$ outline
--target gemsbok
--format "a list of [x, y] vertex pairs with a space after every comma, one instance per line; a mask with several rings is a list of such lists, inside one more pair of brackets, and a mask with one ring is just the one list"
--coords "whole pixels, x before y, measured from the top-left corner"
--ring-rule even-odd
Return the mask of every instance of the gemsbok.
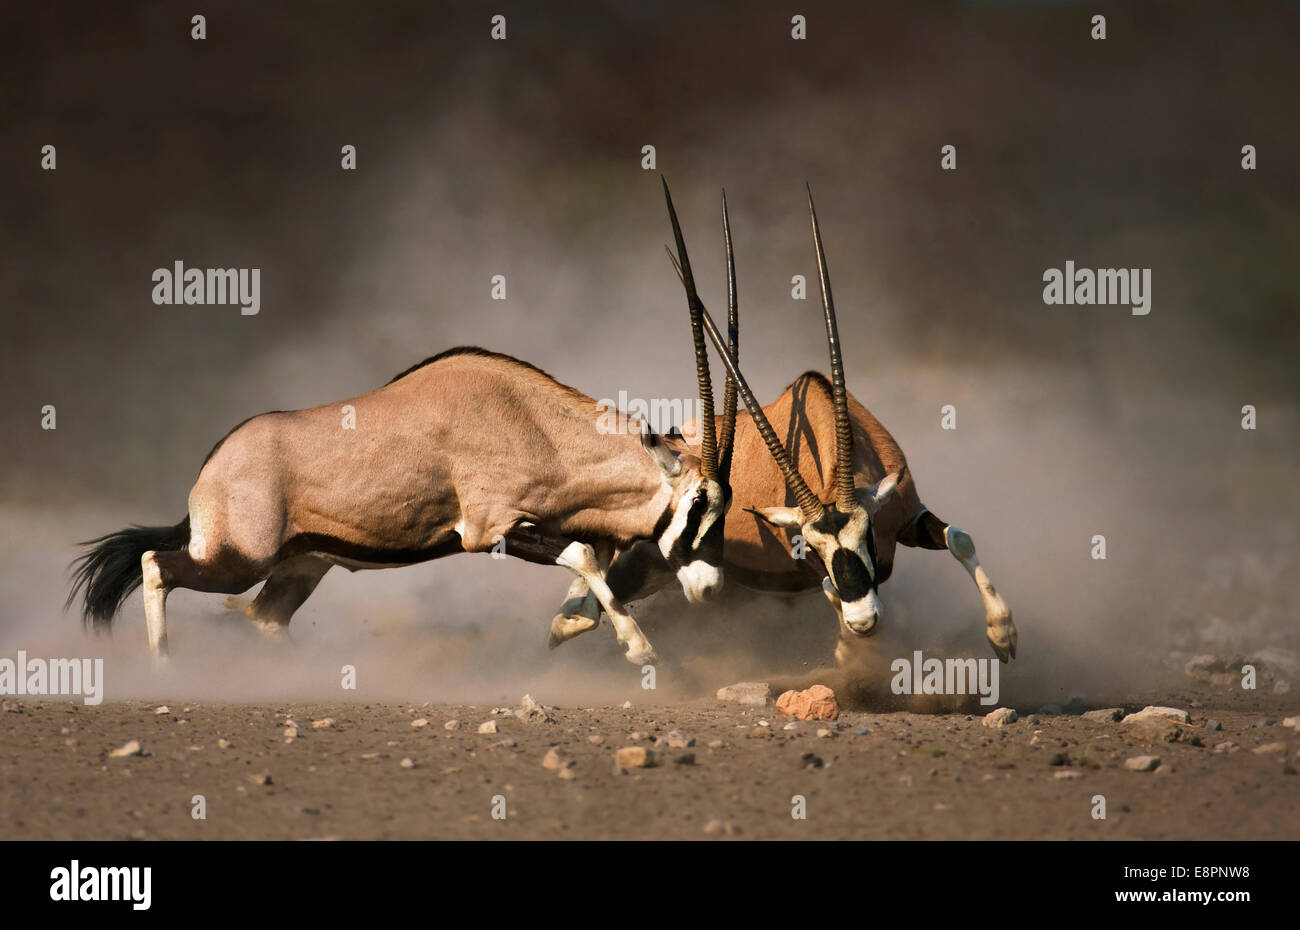
[[[699, 451], [674, 450], [643, 423], [618, 434], [598, 431], [598, 402], [523, 361], [483, 349], [461, 346], [434, 356], [403, 372], [377, 390], [334, 404], [261, 414], [237, 426], [209, 452], [189, 496], [187, 516], [173, 527], [132, 527], [92, 540], [75, 564], [69, 604], [84, 591], [83, 620], [106, 629], [131, 591], [142, 585], [149, 646], [156, 661], [167, 655], [165, 599], [176, 588], [236, 595], [266, 580], [247, 612], [263, 633], [276, 637], [334, 564], [354, 570], [405, 566], [461, 552], [499, 551], [532, 562], [561, 565], [576, 574], [610, 617], [629, 661], [640, 666], [657, 658], [643, 631], [603, 579], [611, 553], [647, 542], [680, 581], [688, 601], [697, 602], [714, 595], [722, 583], [722, 528], [727, 504], [715, 450], [707, 439]], [[707, 370], [700, 371], [702, 419], [714, 421]], [[342, 405], [350, 405], [354, 428], [343, 428]], [[702, 336], [697, 336], [697, 354], [707, 362]]]
[[[788, 597], [820, 587], [838, 615], [840, 634], [835, 656], [842, 666], [850, 661], [853, 643], [877, 631], [884, 610], [877, 589], [891, 575], [897, 545], [951, 552], [973, 578], [983, 601], [989, 645], [1003, 663], [1015, 657], [1018, 635], [1009, 610], [980, 563], [968, 533], [937, 518], [922, 504], [901, 449], [881, 423], [847, 391], [836, 317], [820, 230], [810, 190], [808, 200], [830, 356], [831, 379], [812, 371], [799, 376], [772, 405], [760, 407], [738, 368], [734, 323], [737, 314], [734, 260], [724, 198], [723, 211], [732, 343], [726, 349], [696, 291], [683, 238], [666, 184], [664, 188], [677, 249], [675, 264], [694, 316], [699, 316], [750, 414], [738, 418], [729, 448], [732, 516], [725, 523], [724, 566], [729, 580], [752, 590]], [[648, 546], [638, 545], [616, 555], [605, 577], [616, 597], [629, 602], [646, 596], [665, 584], [667, 568]], [[564, 642], [573, 617], [599, 618], [600, 603], [577, 583], [552, 626], [551, 646]], [[668, 442], [684, 454], [694, 447], [671, 437]], [[778, 436], [771, 422], [785, 424], [784, 440]]]

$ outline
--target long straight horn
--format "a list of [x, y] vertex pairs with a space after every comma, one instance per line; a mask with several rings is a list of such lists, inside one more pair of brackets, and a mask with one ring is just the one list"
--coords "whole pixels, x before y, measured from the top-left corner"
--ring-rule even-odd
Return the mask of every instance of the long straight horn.
[[[782, 473], [788, 487], [792, 492], [807, 522], [815, 522], [825, 515], [824, 505], [809, 488], [799, 472], [794, 467], [787, 452], [774, 431], [740, 371], [734, 358], [724, 350], [721, 337], [711, 317], [701, 304], [701, 316], [704, 329], [722, 358], [731, 379], [735, 381], [740, 397], [750, 412], [755, 425]], [[683, 271], [675, 256], [664, 246], [680, 279], [684, 279]]]
[[718, 453], [715, 426], [713, 401], [707, 349], [701, 321], [704, 309], [696, 290], [683, 237], [666, 180], [661, 176], [668, 209], [678, 253], [679, 274], [687, 296], [696, 362], [698, 387], [701, 406], [699, 421], [701, 428], [701, 474], [706, 478], [716, 481], [718, 474]]
[[852, 462], [853, 445], [851, 423], [847, 406], [847, 393], [836, 318], [823, 245], [810, 187], [808, 187], [808, 200], [811, 224], [815, 245], [830, 355], [836, 439], [836, 505], [843, 514], [849, 512], [856, 506]]
[[[738, 316], [738, 302], [734, 256], [725, 190], [722, 191], [722, 213], [728, 283], [728, 354], [738, 365], [739, 359]], [[719, 472], [722, 483], [729, 483], [733, 455], [738, 396], [735, 379], [728, 370], [724, 396], [724, 407]]]

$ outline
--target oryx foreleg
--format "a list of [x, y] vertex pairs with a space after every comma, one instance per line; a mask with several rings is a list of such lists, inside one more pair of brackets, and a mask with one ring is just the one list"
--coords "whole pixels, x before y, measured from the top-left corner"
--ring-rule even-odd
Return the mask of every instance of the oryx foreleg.
[[[574, 637], [598, 626], [602, 608], [599, 600], [582, 577], [575, 577], [569, 588], [566, 599], [552, 620], [548, 648], [552, 649]], [[607, 570], [614, 553], [613, 545], [599, 544], [593, 547], [599, 570], [603, 575]]]
[[556, 559], [556, 563], [574, 572], [588, 587], [608, 615], [615, 630], [618, 642], [626, 647], [626, 658], [635, 665], [655, 664], [657, 659], [651, 645], [635, 620], [610, 589], [593, 547], [576, 541], [569, 544]]
[[923, 510], [899, 536], [898, 541], [905, 545], [931, 549], [947, 549], [963, 566], [974, 580], [982, 598], [986, 614], [987, 638], [992, 648], [1003, 663], [1016, 656], [1018, 635], [1010, 609], [998, 593], [978, 559], [973, 541], [965, 531], [941, 521], [927, 510]]

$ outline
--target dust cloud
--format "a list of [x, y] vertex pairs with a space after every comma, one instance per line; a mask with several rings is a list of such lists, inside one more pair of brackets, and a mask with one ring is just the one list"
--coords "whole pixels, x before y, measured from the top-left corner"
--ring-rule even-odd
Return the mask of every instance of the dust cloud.
[[[402, 570], [330, 574], [292, 622], [293, 644], [267, 645], [221, 597], [177, 591], [168, 602], [173, 664], [161, 678], [149, 671], [139, 595], [128, 601], [112, 638], [88, 637], [62, 606], [75, 542], [134, 523], [176, 523], [205, 452], [235, 423], [259, 411], [311, 405], [371, 389], [424, 356], [467, 342], [520, 356], [595, 397], [689, 397], [694, 380], [683, 297], [661, 249], [670, 235], [656, 173], [640, 169], [642, 145], [652, 144], [677, 203], [704, 298], [718, 313], [724, 305], [718, 190], [727, 188], [740, 279], [743, 365], [759, 397], [770, 400], [802, 371], [827, 367], [816, 302], [790, 300], [792, 275], [815, 276], [802, 184], [817, 194], [852, 390], [904, 447], [926, 506], [970, 533], [1020, 629], [1019, 659], [1002, 670], [1004, 703], [1131, 695], [1178, 679], [1185, 658], [1203, 651], [1300, 650], [1296, 374], [1297, 124], [1283, 118], [1297, 78], [1295, 22], [1236, 8], [1192, 13], [1162, 2], [1114, 16], [1106, 43], [1089, 43], [1078, 6], [955, 5], [940, 13], [828, 6], [810, 22], [818, 42], [791, 43], [782, 16], [633, 4], [548, 5], [546, 16], [515, 14], [507, 47], [493, 47], [478, 11], [428, 12], [418, 3], [365, 10], [269, 11], [230, 21], [200, 47], [156, 4], [130, 13], [87, 4], [75, 15], [26, 10], [7, 32], [1, 85], [28, 90], [2, 98], [0, 188], [8, 219], [0, 230], [5, 458], [0, 467], [0, 655], [104, 655], [110, 698], [438, 700], [516, 702], [524, 691], [559, 705], [644, 698], [640, 672], [623, 661], [608, 624], [549, 653], [547, 627], [569, 581], [563, 570], [467, 555]], [[744, 595], [698, 609], [670, 590], [635, 608], [663, 660], [656, 698], [689, 698], [739, 678], [799, 674], [829, 663], [837, 630], [820, 592], [786, 602]], [[882, 591], [885, 630], [870, 645], [875, 670], [916, 649], [988, 657], [979, 598], [968, 576], [948, 554], [904, 549]], [[178, 259], [197, 267], [261, 267], [263, 309], [153, 306], [150, 273]], [[1152, 268], [1153, 310], [1043, 305], [1042, 272], [1070, 260], [1081, 267]], [[36, 173], [33, 151], [57, 143], [59, 170]], [[339, 170], [340, 145], [357, 145], [358, 171]], [[1260, 170], [1239, 169], [1243, 143], [1258, 146]], [[357, 667], [358, 692], [339, 692], [342, 665]], [[957, 146], [958, 170], [939, 171], [939, 148]], [[492, 275], [506, 275], [508, 300], [489, 299]], [[42, 405], [58, 408], [58, 430], [40, 430]], [[1244, 404], [1257, 408], [1258, 430], [1240, 428]], [[940, 429], [940, 409], [957, 408], [957, 430]], [[1106, 536], [1107, 559], [1091, 559], [1094, 535]]]

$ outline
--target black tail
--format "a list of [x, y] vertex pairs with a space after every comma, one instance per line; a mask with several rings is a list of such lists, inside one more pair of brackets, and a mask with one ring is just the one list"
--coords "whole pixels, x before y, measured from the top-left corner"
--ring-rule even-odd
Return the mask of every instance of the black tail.
[[83, 624], [93, 624], [97, 631], [108, 628], [125, 599], [142, 584], [141, 556], [148, 551], [168, 551], [182, 549], [189, 544], [190, 522], [187, 516], [181, 523], [173, 527], [151, 527], [135, 526], [79, 544], [91, 548], [72, 563], [72, 587], [64, 609], [71, 606], [79, 594], [84, 591], [82, 612]]

